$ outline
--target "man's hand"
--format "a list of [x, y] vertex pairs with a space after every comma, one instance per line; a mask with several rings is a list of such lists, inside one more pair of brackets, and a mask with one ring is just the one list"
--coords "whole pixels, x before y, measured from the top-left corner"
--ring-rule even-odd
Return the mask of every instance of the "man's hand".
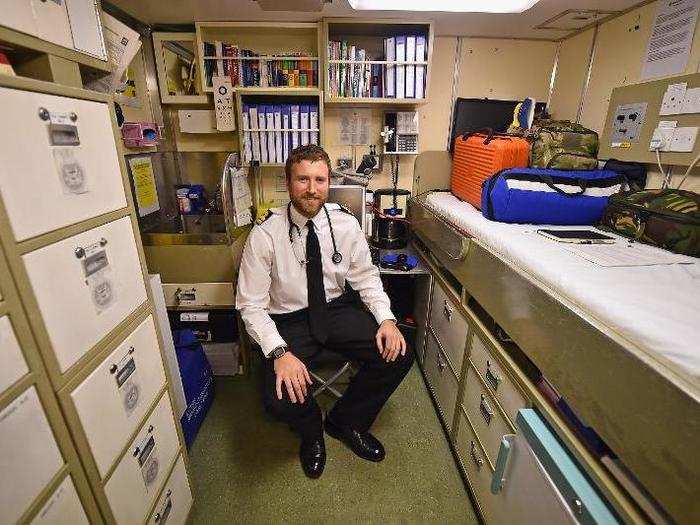
[[386, 320], [381, 323], [378, 329], [376, 336], [377, 347], [383, 359], [389, 362], [394, 361], [398, 357], [399, 353], [403, 356], [406, 352], [406, 343], [403, 336], [396, 326], [395, 322], [391, 320]]
[[282, 384], [285, 385], [288, 395], [292, 403], [303, 403], [307, 393], [307, 382], [310, 386], [312, 382], [305, 364], [288, 351], [274, 361], [274, 368], [276, 375], [276, 389], [278, 400], [283, 400], [282, 388]]

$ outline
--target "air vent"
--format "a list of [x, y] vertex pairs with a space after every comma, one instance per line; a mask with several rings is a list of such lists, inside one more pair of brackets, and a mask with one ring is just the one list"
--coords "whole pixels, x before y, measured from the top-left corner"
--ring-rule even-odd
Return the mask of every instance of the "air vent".
[[330, 0], [257, 0], [257, 2], [263, 11], [294, 11], [317, 12], [322, 10], [324, 3], [330, 3]]
[[568, 31], [581, 29], [600, 21], [617, 12], [611, 11], [585, 10], [567, 10], [548, 20], [537, 26], [536, 29], [545, 29], [566, 30]]

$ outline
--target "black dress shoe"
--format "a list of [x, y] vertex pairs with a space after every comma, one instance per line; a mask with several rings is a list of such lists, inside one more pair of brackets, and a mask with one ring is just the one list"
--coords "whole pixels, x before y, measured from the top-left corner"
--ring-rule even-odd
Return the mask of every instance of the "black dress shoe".
[[359, 432], [350, 428], [338, 426], [331, 420], [327, 418], [325, 422], [325, 430], [330, 436], [343, 442], [357, 455], [362, 458], [369, 461], [378, 462], [383, 460], [385, 456], [385, 451], [381, 442], [368, 432]]
[[315, 479], [320, 477], [324, 470], [326, 459], [326, 453], [323, 435], [313, 440], [303, 440], [300, 449], [300, 460], [305, 474], [310, 478]]

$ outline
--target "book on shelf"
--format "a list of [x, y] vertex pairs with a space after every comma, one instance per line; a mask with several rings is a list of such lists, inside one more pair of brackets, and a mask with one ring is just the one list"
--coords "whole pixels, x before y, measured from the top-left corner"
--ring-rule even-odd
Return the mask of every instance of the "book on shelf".
[[283, 155], [283, 147], [282, 143], [283, 137], [282, 131], [281, 106], [276, 104], [273, 108], [274, 122], [274, 136], [275, 150], [276, 162], [284, 162], [285, 158]]
[[[405, 94], [406, 98], [415, 98], [415, 78], [416, 68], [415, 64], [409, 64], [405, 66]], [[406, 62], [416, 62], [416, 37], [409, 34], [406, 38]]]
[[[255, 132], [251, 131], [250, 133], [253, 159], [260, 162], [262, 158], [261, 155], [259, 134], [256, 130]], [[259, 122], [258, 109], [256, 105], [249, 105], [249, 114], [250, 128], [255, 128], [259, 126]]]
[[[286, 104], [281, 107], [282, 128], [285, 130], [291, 129], [290, 121], [291, 117], [291, 105]], [[290, 150], [291, 136], [291, 132], [289, 131], [283, 131], [283, 158], [285, 162], [289, 155]]]
[[[396, 65], [392, 64], [387, 64], [385, 70], [385, 91], [384, 96], [390, 98], [396, 97]], [[385, 59], [388, 63], [396, 60], [396, 52], [395, 37], [389, 37], [384, 39]]]
[[242, 115], [244, 134], [243, 132], [244, 142], [244, 163], [246, 164], [250, 162], [253, 158], [252, 151], [252, 147], [251, 132], [247, 131], [252, 127], [250, 121], [250, 108], [248, 104], [243, 104], [242, 109]]
[[[425, 98], [425, 81], [426, 65], [416, 65], [415, 90], [415, 94], [416, 98]], [[426, 61], [426, 36], [416, 36], [416, 61]]]
[[272, 105], [265, 106], [266, 128], [268, 131], [266, 132], [267, 138], [268, 158], [268, 162], [272, 163], [277, 162], [276, 157], [275, 135], [274, 132], [274, 106]]
[[407, 66], [400, 64], [406, 61], [406, 36], [397, 36], [395, 39], [396, 55], [395, 59], [397, 63], [395, 67], [396, 71], [396, 79], [395, 83], [396, 95], [395, 93], [396, 98], [405, 98], [405, 79], [406, 81], [405, 72], [406, 72], [405, 67]]
[[309, 144], [309, 106], [305, 104], [300, 106], [300, 112], [299, 110], [300, 120], [300, 129], [305, 130], [301, 132], [301, 136], [300, 139], [301, 145], [305, 145]]
[[266, 125], [266, 117], [267, 107], [263, 105], [258, 107], [258, 132], [260, 144], [261, 163], [269, 163], [268, 146], [267, 140]]
[[[292, 105], [291, 108], [291, 126], [290, 126], [292, 130], [298, 130], [300, 127], [300, 105]], [[291, 144], [293, 149], [297, 148], [300, 144], [300, 136], [299, 131], [292, 131], [292, 137]]]
[[[309, 124], [311, 129], [319, 129], [319, 109], [318, 105], [313, 104], [309, 106]], [[319, 144], [319, 131], [310, 131], [310, 144]]]

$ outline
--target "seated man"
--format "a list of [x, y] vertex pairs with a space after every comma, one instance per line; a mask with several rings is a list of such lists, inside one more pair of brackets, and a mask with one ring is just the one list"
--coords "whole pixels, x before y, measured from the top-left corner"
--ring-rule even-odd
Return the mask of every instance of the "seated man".
[[[321, 412], [308, 387], [312, 382], [306, 367], [310, 359], [327, 348], [362, 364], [346, 391], [325, 417], [325, 430], [331, 436], [344, 442], [359, 456], [369, 461], [381, 461], [385, 454], [383, 445], [368, 432], [379, 411], [409, 370], [414, 359], [398, 329], [376, 267], [372, 264], [366, 239], [356, 218], [336, 204], [327, 204], [330, 175], [330, 158], [318, 145], [305, 145], [292, 151], [285, 167], [290, 204], [270, 210], [264, 221], [253, 228], [245, 246], [239, 273], [236, 301], [249, 334], [260, 346], [265, 357], [264, 398], [266, 408], [301, 436], [300, 460], [305, 473], [313, 479], [322, 475], [326, 457], [323, 435], [324, 423]], [[347, 282], [356, 291], [369, 312], [363, 309], [345, 293]]]

